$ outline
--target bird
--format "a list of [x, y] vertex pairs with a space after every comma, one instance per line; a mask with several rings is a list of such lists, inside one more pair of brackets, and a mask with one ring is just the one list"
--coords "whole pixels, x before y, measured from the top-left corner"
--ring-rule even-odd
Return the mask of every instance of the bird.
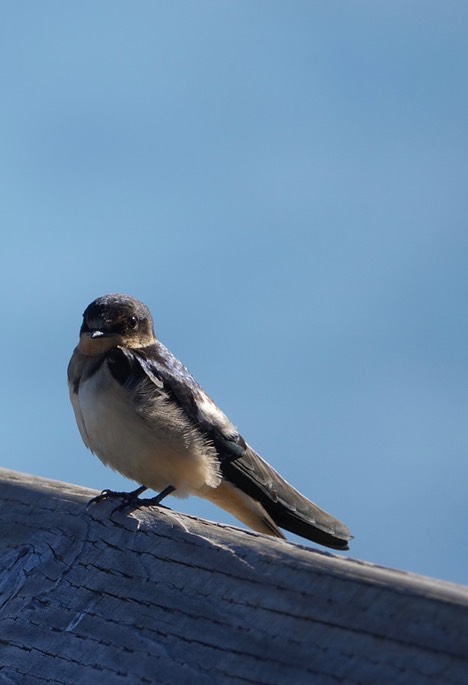
[[[169, 494], [183, 498], [193, 494], [204, 498], [230, 513], [249, 528], [257, 532], [284, 539], [283, 529], [306, 539], [334, 549], [346, 550], [352, 535], [345, 525], [301, 494], [291, 485], [249, 445], [228, 418], [202, 388], [185, 366], [156, 338], [151, 310], [140, 301], [125, 294], [108, 294], [94, 300], [85, 309], [79, 335], [79, 342], [72, 354], [67, 371], [70, 399], [83, 442], [102, 462], [139, 485], [132, 493], [103, 490], [91, 503], [114, 497], [121, 497], [120, 509], [157, 505]], [[139, 498], [148, 488], [158, 493], [156, 497]]]

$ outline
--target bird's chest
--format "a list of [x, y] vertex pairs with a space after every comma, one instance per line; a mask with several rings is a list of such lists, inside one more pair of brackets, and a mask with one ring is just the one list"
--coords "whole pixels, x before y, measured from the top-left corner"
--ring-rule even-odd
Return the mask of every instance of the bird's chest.
[[129, 478], [156, 490], [161, 490], [168, 485], [175, 487], [177, 495], [182, 496], [196, 492], [205, 486], [218, 487], [221, 477], [216, 452], [212, 444], [206, 441], [200, 431], [189, 419], [182, 408], [168, 398], [167, 394], [156, 387], [150, 381], [141, 383], [132, 389], [123, 386], [113, 378], [107, 366], [103, 364], [97, 372], [83, 379], [78, 386], [78, 392], [74, 391], [74, 384], [70, 381], [70, 394], [78, 426], [84, 442], [103, 462]]
[[128, 451], [128, 448], [141, 449], [148, 438], [145, 429], [134, 408], [126, 396], [124, 389], [109, 380], [106, 373], [99, 373], [86, 380], [81, 386], [77, 398], [78, 412], [81, 418], [80, 427], [85, 434], [84, 439], [92, 451], [96, 453], [106, 462], [110, 462], [122, 452]]
[[164, 414], [164, 398], [155, 398], [151, 420], [145, 420], [138, 411], [138, 407], [131, 395], [124, 388], [114, 381], [105, 369], [88, 379], [80, 386], [79, 393], [72, 399], [79, 428], [85, 444], [106, 464], [130, 478], [141, 481], [141, 471], [149, 469], [153, 472], [160, 471], [164, 481], [175, 455], [186, 451], [182, 436], [168, 429]]

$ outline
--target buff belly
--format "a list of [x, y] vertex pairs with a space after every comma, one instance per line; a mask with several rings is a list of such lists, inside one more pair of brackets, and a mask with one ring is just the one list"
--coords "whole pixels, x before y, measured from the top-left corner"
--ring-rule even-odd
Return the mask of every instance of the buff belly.
[[134, 399], [129, 392], [115, 382], [105, 368], [89, 378], [80, 386], [78, 394], [70, 393], [78, 426], [84, 442], [104, 463], [128, 478], [157, 491], [171, 485], [176, 488], [175, 495], [182, 497], [219, 486], [220, 476], [214, 450], [184, 416], [179, 407], [173, 407], [165, 397], [154, 397], [151, 404], [143, 414], [134, 409]]

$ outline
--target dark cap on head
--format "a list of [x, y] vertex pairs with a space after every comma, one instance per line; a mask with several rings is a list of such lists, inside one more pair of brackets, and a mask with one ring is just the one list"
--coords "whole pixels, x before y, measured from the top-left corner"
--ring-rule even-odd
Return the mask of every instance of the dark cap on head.
[[107, 333], [117, 333], [123, 335], [129, 335], [138, 330], [153, 334], [153, 320], [150, 312], [146, 305], [140, 301], [127, 295], [121, 294], [109, 294], [98, 298], [88, 305], [83, 314], [83, 322], [80, 333], [86, 333], [97, 330]]

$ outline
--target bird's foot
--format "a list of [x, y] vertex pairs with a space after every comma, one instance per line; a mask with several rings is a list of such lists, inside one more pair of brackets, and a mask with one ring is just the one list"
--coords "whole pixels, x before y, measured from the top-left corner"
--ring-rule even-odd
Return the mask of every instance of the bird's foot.
[[108, 489], [103, 490], [100, 494], [91, 499], [88, 503], [88, 507], [92, 504], [98, 503], [104, 500], [111, 499], [117, 499], [122, 498], [124, 506], [130, 505], [136, 500], [138, 500], [139, 495], [147, 489], [145, 486], [139, 486], [136, 490], [129, 492], [123, 492], [115, 491]]
[[156, 496], [151, 498], [140, 499], [138, 496], [142, 490], [140, 489], [128, 494], [118, 506], [112, 511], [111, 516], [116, 512], [120, 512], [129, 507], [138, 508], [152, 506], [160, 506], [161, 501], [168, 495], [175, 491], [175, 487], [171, 486], [168, 486]]

